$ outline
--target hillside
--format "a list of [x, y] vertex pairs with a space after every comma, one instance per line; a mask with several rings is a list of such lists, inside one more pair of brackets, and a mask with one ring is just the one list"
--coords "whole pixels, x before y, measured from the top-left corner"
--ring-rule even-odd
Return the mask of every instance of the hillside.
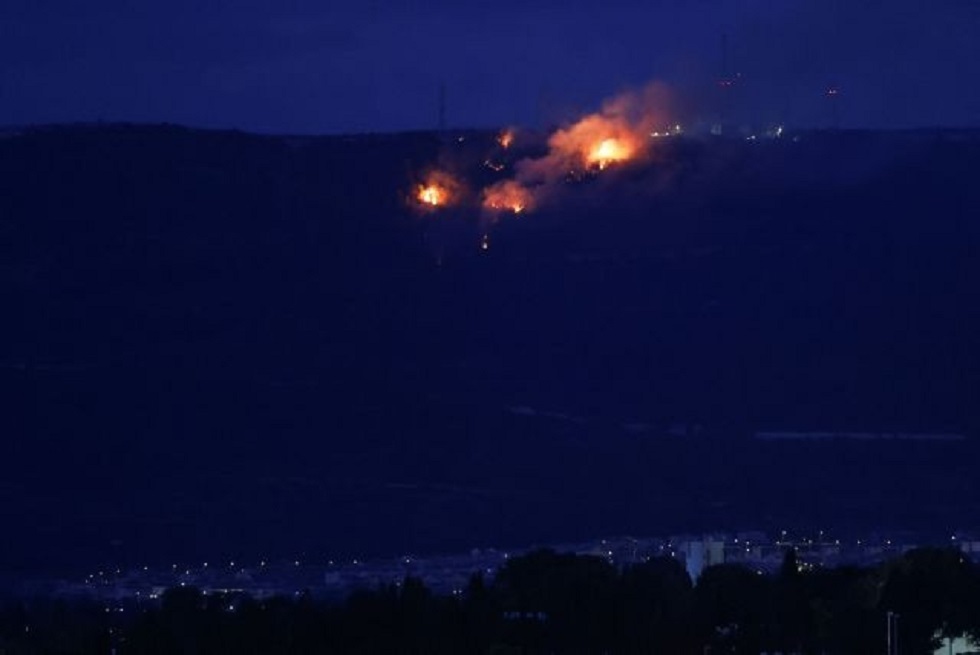
[[[0, 390], [5, 397], [0, 515], [13, 538], [0, 544], [0, 563], [9, 570], [111, 561], [306, 552], [394, 554], [615, 533], [836, 522], [842, 528], [883, 524], [929, 530], [980, 523], [975, 505], [980, 373], [978, 286], [980, 133], [805, 133], [773, 141], [674, 139], [659, 149], [653, 161], [592, 180], [574, 181], [550, 207], [491, 225], [470, 207], [420, 213], [409, 197], [423, 170], [434, 165], [456, 168], [475, 188], [496, 174], [480, 166], [495, 134], [279, 137], [156, 126], [100, 125], [26, 130], [0, 139], [0, 293], [8, 316], [0, 328]], [[966, 437], [952, 442], [770, 443], [751, 438], [764, 430], [953, 433]]]

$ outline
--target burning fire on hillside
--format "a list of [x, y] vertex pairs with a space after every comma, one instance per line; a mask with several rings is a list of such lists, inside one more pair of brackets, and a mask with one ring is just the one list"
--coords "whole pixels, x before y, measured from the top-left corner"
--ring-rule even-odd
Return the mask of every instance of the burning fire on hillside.
[[458, 202], [461, 194], [461, 184], [453, 177], [447, 173], [440, 171], [436, 171], [429, 174], [423, 182], [417, 185], [414, 197], [416, 203], [420, 206], [427, 209], [436, 209], [449, 206]]
[[[666, 124], [667, 94], [663, 87], [654, 85], [637, 92], [625, 93], [605, 103], [601, 109], [555, 131], [548, 137], [546, 154], [510, 162], [505, 153], [498, 150], [483, 161], [483, 168], [493, 173], [512, 172], [507, 178], [494, 181], [483, 190], [481, 200], [483, 212], [495, 218], [503, 213], [520, 214], [534, 210], [561, 197], [568, 182], [577, 183], [596, 177], [613, 174], [611, 169], [648, 159], [659, 132], [653, 131]], [[460, 203], [463, 199], [462, 185], [447, 173], [433, 173], [418, 187], [415, 200], [419, 206], [430, 210]], [[516, 132], [508, 127], [496, 136], [496, 146], [503, 150], [509, 149], [514, 142]]]
[[646, 130], [635, 128], [624, 121], [594, 113], [566, 129], [557, 132], [548, 140], [552, 152], [545, 158], [554, 160], [549, 165], [562, 164], [561, 168], [570, 170], [579, 168], [604, 170], [611, 165], [629, 161], [642, 155], [646, 144]]
[[435, 207], [445, 204], [448, 197], [446, 190], [437, 185], [420, 185], [418, 195], [419, 202]]
[[552, 134], [548, 140], [548, 152], [544, 156], [522, 160], [515, 165], [515, 181], [530, 191], [537, 205], [543, 204], [545, 197], [552, 197], [564, 182], [580, 180], [621, 165], [645, 160], [649, 156], [653, 143], [650, 135], [654, 127], [665, 124], [667, 95], [663, 87], [654, 85], [638, 92], [623, 94], [605, 103], [600, 111], [586, 116]]
[[633, 149], [619, 140], [614, 138], [608, 138], [600, 142], [597, 146], [593, 148], [588, 157], [588, 163], [597, 167], [602, 170], [612, 163], [629, 160], [633, 153]]
[[489, 187], [484, 191], [483, 208], [492, 212], [507, 212], [518, 214], [533, 209], [534, 203], [534, 197], [530, 190], [514, 180], [504, 180]]

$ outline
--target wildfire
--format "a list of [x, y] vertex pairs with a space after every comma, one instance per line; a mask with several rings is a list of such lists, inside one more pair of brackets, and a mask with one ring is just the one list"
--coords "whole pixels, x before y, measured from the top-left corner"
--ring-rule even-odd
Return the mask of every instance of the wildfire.
[[621, 163], [641, 157], [649, 146], [648, 137], [649, 131], [641, 124], [634, 124], [622, 117], [615, 115], [592, 114], [553, 134], [549, 140], [550, 154], [538, 162], [539, 167], [549, 169], [553, 166], [562, 171], [589, 169], [603, 170], [614, 164]]
[[436, 185], [419, 185], [418, 200], [422, 203], [435, 207], [445, 204], [447, 196], [446, 190]]
[[484, 192], [483, 205], [485, 209], [496, 212], [511, 212], [515, 214], [519, 214], [532, 208], [534, 199], [531, 191], [516, 181], [510, 180], [504, 180], [487, 188]]
[[[651, 157], [657, 147], [653, 139], [681, 134], [681, 126], [667, 124], [668, 93], [662, 86], [654, 84], [637, 91], [623, 93], [604, 103], [599, 111], [584, 116], [551, 133], [548, 139], [546, 153], [512, 161], [502, 150], [512, 148], [517, 133], [511, 127], [500, 131], [482, 163], [484, 168], [496, 174], [506, 173], [507, 177], [484, 189], [480, 198], [485, 217], [495, 222], [502, 214], [521, 214], [535, 210], [559, 198], [578, 185], [568, 183], [585, 181], [617, 165], [645, 161]], [[469, 202], [474, 196], [464, 184], [444, 172], [434, 172], [417, 185], [411, 200], [417, 209], [432, 211]], [[480, 179], [490, 177], [484, 173]]]
[[616, 138], [606, 138], [598, 143], [587, 156], [587, 161], [590, 165], [597, 166], [600, 170], [604, 170], [609, 164], [624, 161], [630, 159], [633, 154], [633, 149], [629, 146]]
[[454, 203], [459, 198], [461, 189], [460, 183], [447, 173], [437, 171], [428, 175], [425, 181], [417, 186], [414, 198], [417, 203], [425, 208], [432, 209], [444, 207]]

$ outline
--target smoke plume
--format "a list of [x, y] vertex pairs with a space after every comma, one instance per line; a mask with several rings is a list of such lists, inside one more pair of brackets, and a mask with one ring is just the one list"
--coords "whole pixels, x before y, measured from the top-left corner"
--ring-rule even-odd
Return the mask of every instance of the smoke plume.
[[602, 174], [626, 164], [649, 161], [653, 144], [651, 134], [669, 124], [669, 93], [662, 84], [652, 84], [640, 90], [623, 93], [604, 103], [601, 109], [553, 132], [548, 140], [548, 152], [541, 157], [524, 159], [515, 164], [513, 177], [495, 184], [485, 190], [483, 206], [489, 212], [511, 211], [518, 213], [546, 204], [560, 192], [567, 182]]

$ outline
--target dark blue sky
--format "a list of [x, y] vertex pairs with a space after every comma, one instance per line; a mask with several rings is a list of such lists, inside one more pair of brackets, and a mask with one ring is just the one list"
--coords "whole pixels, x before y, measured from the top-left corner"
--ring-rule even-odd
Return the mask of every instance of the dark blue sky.
[[277, 132], [383, 131], [434, 127], [439, 83], [447, 83], [449, 123], [459, 126], [493, 126], [508, 123], [537, 124], [597, 105], [602, 98], [628, 87], [659, 79], [674, 84], [683, 103], [708, 112], [713, 79], [721, 73], [721, 34], [729, 34], [731, 67], [744, 75], [737, 110], [746, 119], [826, 126], [832, 113], [823, 94], [830, 84], [841, 87], [839, 115], [844, 126], [980, 125], [980, 0], [601, 0], [500, 0], [496, 2], [409, 1], [145, 0], [6, 0], [0, 7], [0, 124], [96, 120], [166, 121], [193, 125]]

